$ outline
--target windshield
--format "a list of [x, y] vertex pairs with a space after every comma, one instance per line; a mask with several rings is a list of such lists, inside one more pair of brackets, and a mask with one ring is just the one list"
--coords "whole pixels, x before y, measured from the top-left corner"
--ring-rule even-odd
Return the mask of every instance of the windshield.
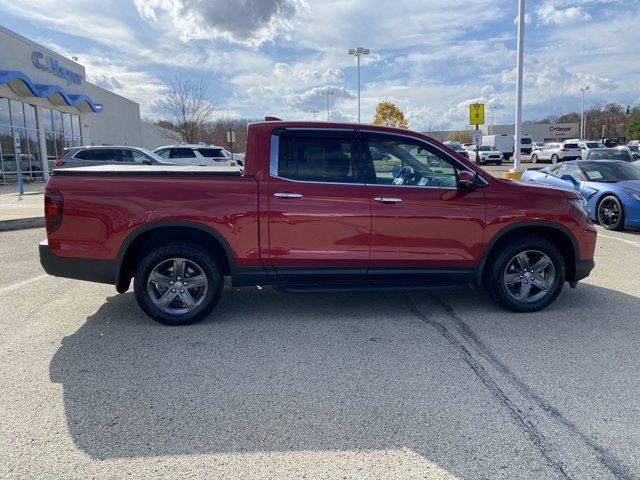
[[521, 144], [531, 144], [532, 142], [531, 138], [522, 138], [521, 140]]
[[629, 152], [625, 150], [609, 149], [597, 149], [589, 152], [589, 160], [598, 160], [607, 159], [627, 161], [632, 161], [632, 158]]
[[495, 148], [491, 146], [481, 145], [479, 147], [478, 145], [478, 150], [481, 151], [493, 151], [494, 149]]
[[593, 162], [585, 161], [579, 163], [579, 167], [588, 181], [601, 182], [614, 182], [630, 180], [640, 180], [640, 169], [627, 163], [619, 162]]
[[589, 142], [585, 144], [587, 148], [605, 148], [607, 147], [603, 144], [595, 142]]

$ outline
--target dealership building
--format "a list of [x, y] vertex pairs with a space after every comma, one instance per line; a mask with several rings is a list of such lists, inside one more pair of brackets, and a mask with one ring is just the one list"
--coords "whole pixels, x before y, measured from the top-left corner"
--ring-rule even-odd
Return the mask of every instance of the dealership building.
[[18, 166], [26, 179], [46, 179], [57, 155], [61, 154], [64, 148], [82, 145], [128, 145], [152, 149], [175, 141], [162, 129], [141, 120], [139, 104], [87, 81], [84, 66], [49, 49], [0, 26], [0, 183], [16, 182]]
[[[577, 138], [580, 136], [579, 123], [564, 123], [542, 124], [527, 123], [522, 125], [522, 132], [531, 136], [533, 142], [554, 142], [572, 138]], [[515, 135], [515, 127], [512, 123], [511, 125], [483, 125], [481, 128], [483, 135], [497, 135], [504, 134]]]

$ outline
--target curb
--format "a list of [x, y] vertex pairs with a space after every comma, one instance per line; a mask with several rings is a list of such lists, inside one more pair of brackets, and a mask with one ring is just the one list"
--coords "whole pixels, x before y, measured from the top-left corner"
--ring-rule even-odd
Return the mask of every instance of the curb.
[[520, 179], [523, 173], [524, 172], [503, 172], [503, 178], [507, 179], [518, 180]]
[[44, 217], [36, 217], [34, 218], [14, 219], [10, 220], [6, 220], [0, 221], [0, 232], [20, 230], [27, 229], [44, 227], [45, 224]]

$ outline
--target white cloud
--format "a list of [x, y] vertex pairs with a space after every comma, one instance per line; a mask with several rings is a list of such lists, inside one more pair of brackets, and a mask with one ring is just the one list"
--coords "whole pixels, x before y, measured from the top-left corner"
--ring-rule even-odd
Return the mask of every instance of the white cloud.
[[575, 24], [577, 22], [591, 20], [591, 15], [585, 11], [582, 7], [574, 6], [562, 9], [558, 8], [551, 4], [543, 4], [536, 10], [541, 23], [546, 24], [554, 24], [562, 26]]
[[355, 95], [343, 87], [331, 86], [325, 87], [318, 87], [310, 89], [302, 93], [291, 93], [284, 96], [283, 100], [285, 104], [294, 110], [305, 112], [312, 112], [317, 109], [321, 111], [326, 110], [327, 97], [321, 93], [326, 90], [333, 92], [329, 97], [329, 107], [332, 111], [336, 104], [347, 99], [355, 99]]

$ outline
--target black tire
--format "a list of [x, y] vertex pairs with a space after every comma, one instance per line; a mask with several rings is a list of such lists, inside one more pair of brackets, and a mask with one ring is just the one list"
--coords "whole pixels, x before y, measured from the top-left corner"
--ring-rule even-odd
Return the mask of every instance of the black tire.
[[535, 154], [534, 153], [531, 157], [532, 164], [533, 162], [534, 164], [538, 162], [538, 156]]
[[495, 163], [499, 166], [502, 165], [502, 161], [498, 161]]
[[[163, 324], [176, 326], [192, 324], [199, 321], [208, 315], [218, 303], [221, 295], [224, 283], [224, 277], [217, 261], [207, 250], [196, 244], [177, 242], [160, 246], [147, 253], [138, 263], [134, 278], [134, 289], [135, 297], [141, 309], [153, 319]], [[206, 277], [207, 285], [200, 290], [196, 287], [190, 287], [187, 291], [195, 299], [200, 293], [199, 303], [189, 311], [178, 313], [171, 313], [164, 310], [154, 303], [151, 295], [155, 294], [154, 288], [149, 286], [149, 278], [152, 272], [161, 265], [169, 263], [172, 259], [185, 260], [187, 264], [200, 270], [199, 275]], [[168, 307], [182, 300], [176, 296]], [[189, 279], [187, 272], [182, 280], [183, 282]], [[189, 310], [184, 302], [184, 309]], [[156, 289], [162, 289], [156, 285]], [[161, 290], [157, 295], [161, 295]]]
[[608, 230], [623, 230], [625, 225], [625, 213], [621, 202], [615, 195], [607, 195], [602, 198], [598, 204], [596, 212], [598, 220], [601, 226]]
[[[491, 260], [484, 277], [487, 289], [494, 300], [514, 312], [532, 312], [540, 310], [551, 304], [561, 292], [565, 281], [565, 264], [562, 254], [556, 246], [543, 238], [532, 235], [527, 235], [512, 239], [501, 247], [497, 254]], [[537, 252], [529, 253], [535, 264], [536, 254], [540, 254], [539, 260], [544, 255], [553, 266], [553, 279], [550, 275], [543, 279], [529, 277], [531, 283], [528, 291], [532, 292], [531, 300], [523, 301], [515, 298], [513, 292], [518, 286], [505, 284], [507, 274], [512, 275], [517, 275], [522, 278], [517, 271], [509, 272], [515, 257], [523, 252]], [[534, 281], [548, 283], [548, 289], [544, 291], [534, 285]], [[539, 298], [534, 298], [541, 293], [544, 295]], [[526, 283], [524, 279], [517, 281]], [[529, 275], [533, 275], [530, 269]]]
[[551, 162], [552, 164], [556, 164], [557, 163], [559, 159], [558, 155], [554, 154], [551, 157]]

